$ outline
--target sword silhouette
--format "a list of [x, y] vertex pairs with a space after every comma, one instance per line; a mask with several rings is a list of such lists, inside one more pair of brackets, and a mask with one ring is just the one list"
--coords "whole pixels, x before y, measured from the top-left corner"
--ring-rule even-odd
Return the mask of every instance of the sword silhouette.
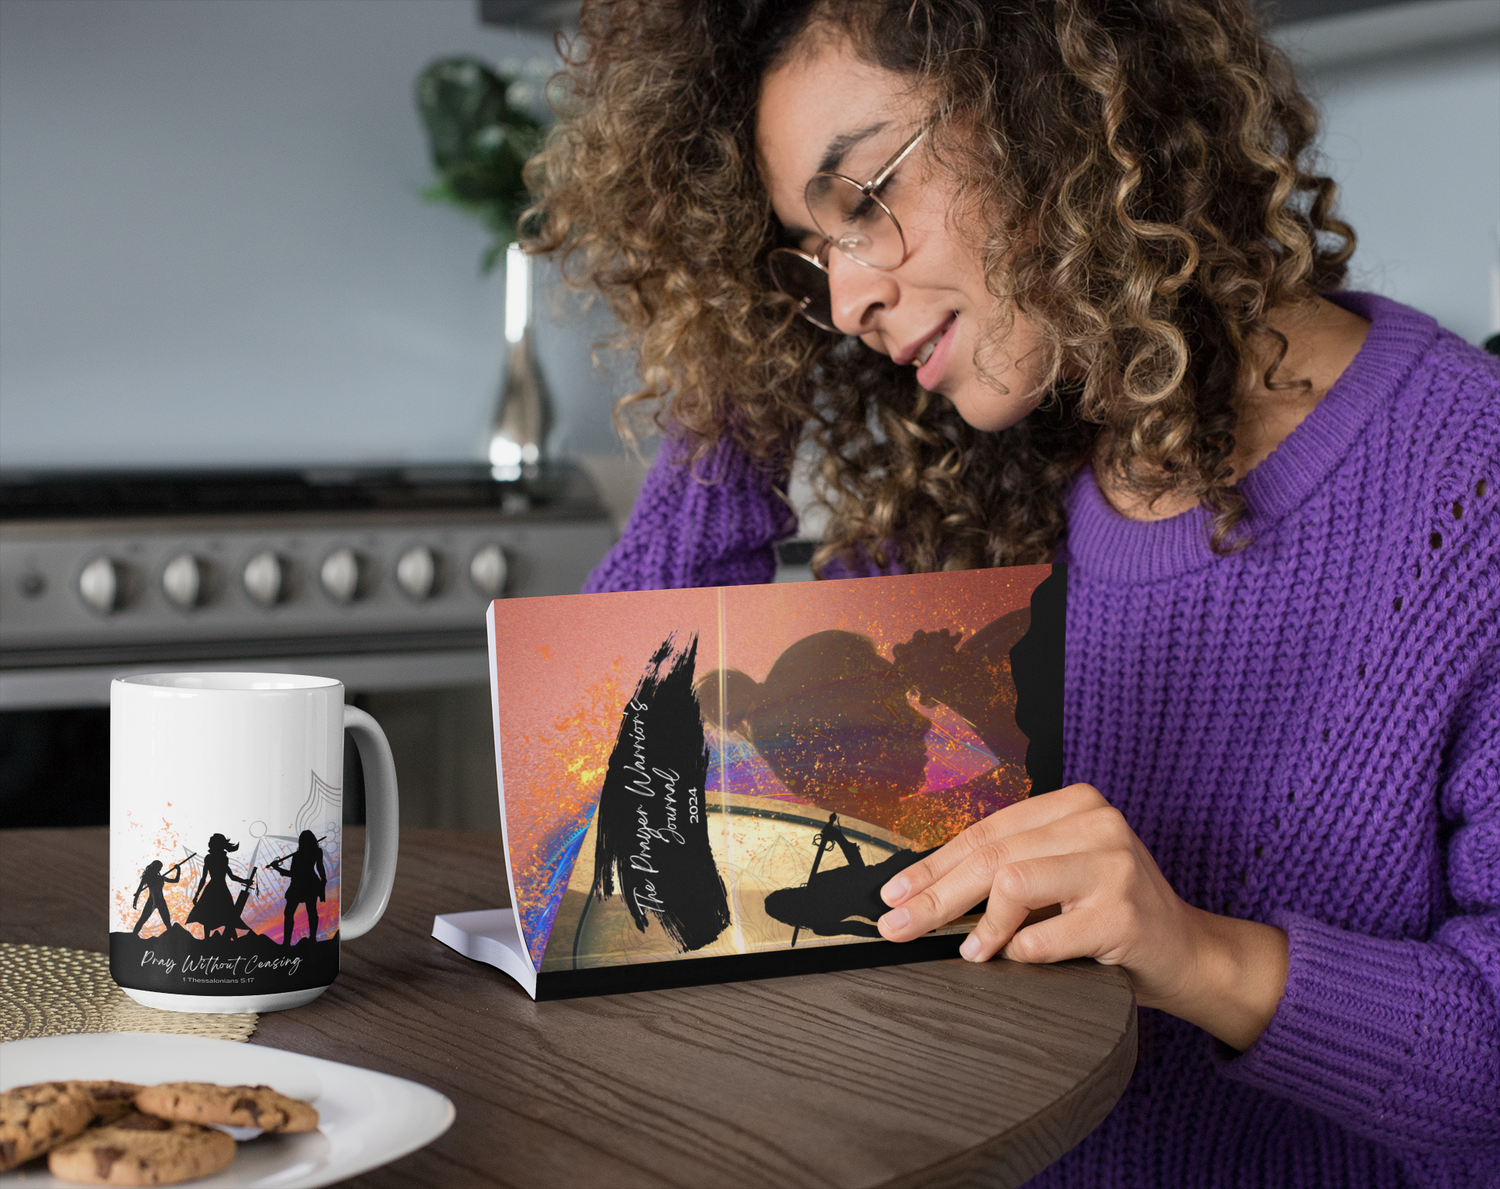
[[[833, 849], [837, 843], [827, 832], [827, 827], [832, 827], [837, 825], [837, 814], [830, 814], [829, 820], [824, 830], [820, 830], [814, 837], [816, 851], [806, 884], [810, 885], [812, 879], [817, 873], [823, 854]], [[796, 945], [801, 926], [797, 924], [794, 928], [791, 943], [792, 948]]]
[[256, 845], [249, 860], [250, 866], [249, 871], [235, 904], [236, 919], [243, 921], [243, 911], [251, 894], [255, 889], [254, 880], [259, 869], [257, 862], [259, 852], [267, 834], [263, 823], [253, 823], [250, 829], [254, 835], [254, 825], [261, 824], [261, 832], [256, 837]]

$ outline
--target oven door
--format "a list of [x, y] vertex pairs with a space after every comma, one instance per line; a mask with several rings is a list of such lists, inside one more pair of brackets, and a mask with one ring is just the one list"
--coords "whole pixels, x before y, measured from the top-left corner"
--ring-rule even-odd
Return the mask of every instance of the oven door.
[[[108, 817], [108, 700], [111, 680], [134, 672], [238, 670], [315, 674], [340, 680], [351, 700], [380, 720], [392, 743], [402, 794], [402, 821], [411, 825], [468, 829], [499, 827], [484, 614], [492, 598], [575, 593], [615, 539], [614, 527], [596, 500], [571, 497], [564, 502], [503, 508], [252, 515], [10, 520], [0, 524], [0, 826], [101, 825]], [[346, 747], [346, 812], [358, 821], [362, 810], [358, 758]], [[268, 557], [276, 562], [276, 582], [265, 583]]]

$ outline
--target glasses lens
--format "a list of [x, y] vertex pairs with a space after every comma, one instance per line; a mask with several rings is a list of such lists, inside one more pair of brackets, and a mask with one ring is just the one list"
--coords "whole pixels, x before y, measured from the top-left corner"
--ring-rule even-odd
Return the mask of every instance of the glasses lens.
[[878, 268], [894, 268], [902, 262], [905, 252], [902, 234], [892, 215], [877, 198], [868, 195], [857, 185], [838, 175], [818, 173], [808, 184], [805, 193], [807, 207], [820, 232], [849, 257], [859, 263]]
[[798, 302], [800, 314], [809, 321], [826, 330], [837, 330], [832, 321], [830, 292], [827, 273], [816, 260], [802, 253], [789, 249], [777, 249], [770, 254], [769, 267], [774, 282], [780, 290]]

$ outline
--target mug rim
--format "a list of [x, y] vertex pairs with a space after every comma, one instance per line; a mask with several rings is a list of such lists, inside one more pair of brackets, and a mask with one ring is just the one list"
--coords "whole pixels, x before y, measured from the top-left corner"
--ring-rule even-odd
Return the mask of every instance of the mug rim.
[[113, 684], [165, 690], [183, 693], [282, 693], [331, 689], [343, 685], [338, 679], [309, 675], [265, 672], [227, 671], [178, 671], [138, 674], [114, 678]]

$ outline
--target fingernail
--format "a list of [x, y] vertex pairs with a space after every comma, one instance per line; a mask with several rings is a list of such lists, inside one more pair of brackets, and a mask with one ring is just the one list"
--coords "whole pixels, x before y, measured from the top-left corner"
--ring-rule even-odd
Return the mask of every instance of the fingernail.
[[965, 939], [960, 948], [960, 953], [965, 959], [972, 960], [976, 960], [980, 952], [980, 944], [977, 938], [972, 934]]
[[882, 890], [882, 897], [889, 904], [905, 899], [910, 889], [909, 880], [903, 876], [897, 876], [888, 882]]
[[900, 930], [910, 923], [910, 912], [903, 908], [897, 908], [883, 915], [880, 922], [890, 930]]

